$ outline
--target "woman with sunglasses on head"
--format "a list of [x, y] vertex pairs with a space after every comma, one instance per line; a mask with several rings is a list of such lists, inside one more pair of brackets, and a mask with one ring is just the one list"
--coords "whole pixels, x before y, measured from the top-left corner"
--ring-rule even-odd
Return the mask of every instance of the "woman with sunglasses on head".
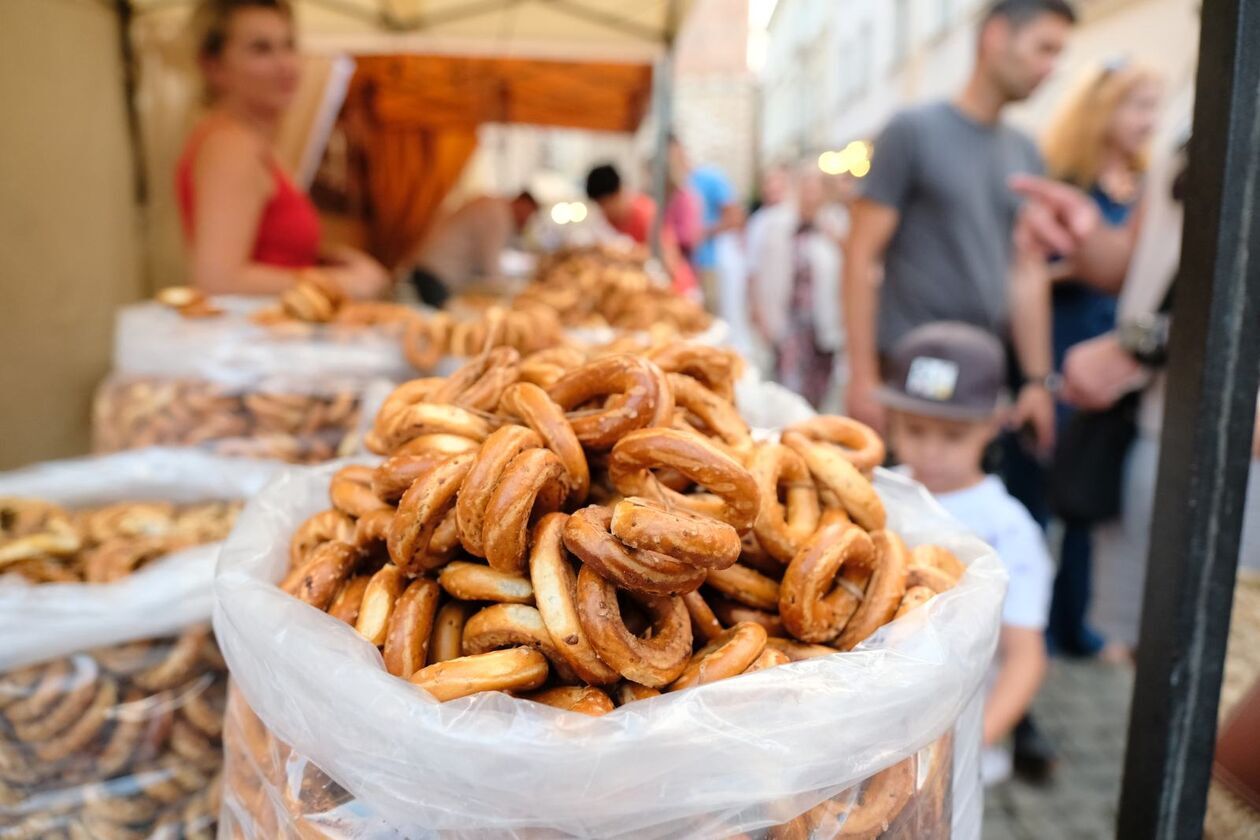
[[[1114, 61], [1099, 69], [1064, 107], [1045, 138], [1044, 151], [1050, 175], [1085, 192], [1096, 205], [1102, 223], [1129, 237], [1136, 236], [1149, 145], [1159, 120], [1163, 90], [1161, 79], [1153, 72], [1124, 61]], [[1115, 328], [1118, 297], [1124, 273], [1099, 277], [1077, 265], [1072, 257], [1058, 260], [1053, 268], [1053, 345], [1055, 369], [1060, 371], [1069, 348], [1106, 333]], [[1084, 622], [1091, 591], [1091, 523], [1071, 520], [1065, 521], [1060, 568], [1055, 582], [1048, 634], [1059, 651], [1072, 655], [1088, 656], [1099, 653], [1104, 643]], [[1074, 409], [1061, 401], [1056, 407], [1060, 439]]]
[[371, 257], [350, 247], [321, 244], [319, 217], [313, 203], [278, 163], [273, 146], [283, 117], [298, 88], [299, 62], [296, 51], [293, 15], [287, 0], [202, 0], [194, 14], [198, 60], [210, 109], [189, 137], [176, 169], [176, 187], [184, 230], [190, 250], [191, 285], [212, 294], [268, 295], [283, 292], [305, 271], [318, 270], [354, 298], [378, 298], [388, 290], [391, 280], [383, 267]]

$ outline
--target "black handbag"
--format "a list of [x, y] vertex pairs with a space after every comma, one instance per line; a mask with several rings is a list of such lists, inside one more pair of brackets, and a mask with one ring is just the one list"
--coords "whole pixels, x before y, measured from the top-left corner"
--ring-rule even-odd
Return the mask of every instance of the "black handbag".
[[1120, 515], [1125, 458], [1136, 435], [1136, 417], [1139, 395], [1135, 392], [1125, 396], [1109, 409], [1096, 412], [1079, 411], [1072, 415], [1058, 440], [1049, 475], [1049, 497], [1051, 509], [1066, 522], [1085, 524], [1101, 523]]

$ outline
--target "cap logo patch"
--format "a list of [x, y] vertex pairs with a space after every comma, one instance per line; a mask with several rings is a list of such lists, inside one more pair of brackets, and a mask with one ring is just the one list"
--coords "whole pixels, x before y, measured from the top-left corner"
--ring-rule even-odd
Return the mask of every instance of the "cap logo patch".
[[905, 390], [909, 395], [936, 401], [949, 401], [954, 395], [959, 374], [959, 366], [952, 361], [928, 357], [916, 357], [911, 363], [906, 377]]

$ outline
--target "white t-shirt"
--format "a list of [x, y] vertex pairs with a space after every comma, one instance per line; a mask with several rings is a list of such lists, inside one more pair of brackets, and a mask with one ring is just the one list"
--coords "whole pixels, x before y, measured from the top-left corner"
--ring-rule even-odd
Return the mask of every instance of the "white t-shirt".
[[459, 293], [476, 282], [494, 279], [499, 275], [501, 256], [513, 233], [513, 224], [509, 200], [501, 197], [483, 196], [469, 201], [437, 224], [424, 242], [416, 265], [430, 272], [446, 284], [452, 293]]
[[1009, 576], [1009, 586], [1003, 607], [1002, 624], [1009, 626], [1044, 630], [1047, 624], [1053, 582], [1054, 568], [1042, 531], [1021, 503], [1014, 499], [997, 476], [989, 476], [971, 488], [935, 496], [937, 501], [956, 519], [995, 549]]

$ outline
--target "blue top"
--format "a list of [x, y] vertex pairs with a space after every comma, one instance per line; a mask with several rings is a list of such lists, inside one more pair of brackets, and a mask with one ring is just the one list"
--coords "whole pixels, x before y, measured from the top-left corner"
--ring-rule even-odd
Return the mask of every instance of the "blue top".
[[[706, 230], [716, 224], [721, 217], [723, 209], [734, 201], [734, 190], [729, 180], [717, 167], [707, 165], [696, 168], [690, 173], [689, 184], [702, 201], [702, 219]], [[704, 237], [695, 251], [693, 261], [698, 270], [713, 270], [716, 265], [716, 252], [713, 237]]]

